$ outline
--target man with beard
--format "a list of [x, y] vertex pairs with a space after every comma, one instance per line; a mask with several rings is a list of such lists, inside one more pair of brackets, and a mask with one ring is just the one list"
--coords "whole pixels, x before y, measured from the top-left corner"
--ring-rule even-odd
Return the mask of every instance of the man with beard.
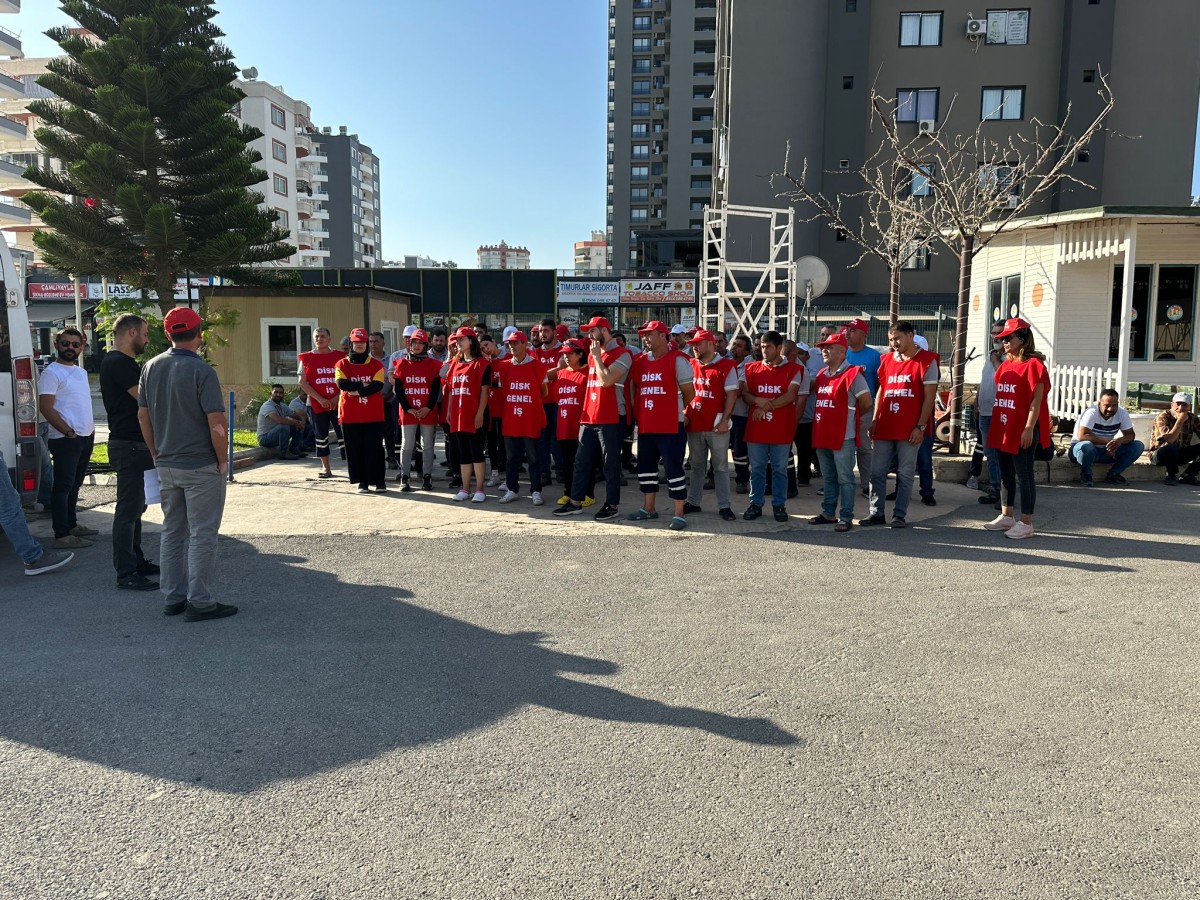
[[52, 515], [56, 549], [73, 549], [90, 547], [93, 543], [86, 539], [99, 531], [78, 524], [76, 516], [79, 490], [84, 480], [94, 445], [94, 424], [88, 375], [77, 362], [84, 352], [85, 338], [76, 328], [66, 328], [56, 338], [57, 359], [44, 370], [38, 381], [39, 410], [48, 424], [48, 444], [54, 467], [54, 484], [52, 496]]
[[119, 589], [139, 591], [157, 590], [159, 584], [147, 576], [159, 573], [159, 567], [145, 558], [141, 547], [142, 517], [145, 507], [145, 471], [155, 468], [138, 422], [138, 386], [142, 368], [135, 358], [144, 352], [148, 344], [148, 325], [146, 319], [133, 314], [124, 314], [117, 319], [112, 328], [112, 347], [101, 362], [99, 382], [109, 430], [108, 450], [110, 463], [116, 474], [116, 504], [112, 525], [113, 561]]

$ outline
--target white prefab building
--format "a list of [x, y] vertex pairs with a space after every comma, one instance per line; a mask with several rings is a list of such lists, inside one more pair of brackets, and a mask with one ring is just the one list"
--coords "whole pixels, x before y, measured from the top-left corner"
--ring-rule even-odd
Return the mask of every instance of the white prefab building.
[[[1060, 373], [1068, 366], [1094, 370], [1094, 378], [1106, 379], [1124, 395], [1128, 381], [1186, 386], [1200, 385], [1196, 329], [1198, 268], [1200, 264], [1200, 208], [1100, 207], [1016, 220], [975, 257], [972, 273], [968, 346], [978, 348], [981, 356], [968, 365], [966, 381], [977, 381], [981, 372], [982, 352], [990, 344], [990, 323], [1019, 315], [1031, 323], [1036, 345]], [[1095, 382], [1085, 392], [1096, 393], [1102, 384]]]

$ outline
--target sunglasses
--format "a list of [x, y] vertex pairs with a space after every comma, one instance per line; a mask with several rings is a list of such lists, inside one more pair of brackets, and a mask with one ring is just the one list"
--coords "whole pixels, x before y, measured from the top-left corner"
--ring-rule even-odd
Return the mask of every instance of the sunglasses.
[[1016, 335], [1007, 335], [998, 339], [1002, 342], [1009, 342], [1016, 339]]
[[76, 342], [63, 340], [59, 342], [60, 348], [67, 349], [78, 349], [82, 347], [82, 342]]

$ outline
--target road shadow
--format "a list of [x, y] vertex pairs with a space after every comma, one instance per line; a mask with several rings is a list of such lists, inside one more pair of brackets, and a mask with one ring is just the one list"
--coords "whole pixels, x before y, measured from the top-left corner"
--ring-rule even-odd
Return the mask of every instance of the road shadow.
[[[802, 741], [765, 718], [744, 718], [647, 699], [570, 677], [613, 675], [617, 664], [555, 650], [546, 635], [533, 632], [501, 633], [419, 607], [407, 591], [383, 585], [349, 584], [320, 569], [321, 560], [259, 552], [247, 542], [220, 539], [222, 599], [242, 603], [240, 615], [219, 622], [193, 623], [161, 616], [159, 594], [143, 597], [62, 580], [0, 602], [0, 675], [6, 690], [0, 709], [0, 736], [48, 751], [141, 774], [233, 792], [250, 792], [282, 780], [305, 777], [397, 749], [447, 740], [493, 724], [522, 707], [532, 705], [598, 720], [697, 729], [731, 740], [769, 746], [797, 745]], [[368, 538], [359, 546], [352, 537], [343, 542], [346, 556], [372, 551]], [[12, 579], [20, 570], [6, 558], [0, 565], [0, 579]]]

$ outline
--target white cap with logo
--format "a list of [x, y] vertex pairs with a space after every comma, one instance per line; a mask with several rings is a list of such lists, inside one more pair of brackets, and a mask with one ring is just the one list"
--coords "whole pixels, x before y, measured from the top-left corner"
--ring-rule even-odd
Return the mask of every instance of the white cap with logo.
[[1172, 398], [1172, 402], [1183, 403], [1191, 405], [1192, 401], [1191, 395], [1190, 395], [1185, 392], [1177, 392]]

